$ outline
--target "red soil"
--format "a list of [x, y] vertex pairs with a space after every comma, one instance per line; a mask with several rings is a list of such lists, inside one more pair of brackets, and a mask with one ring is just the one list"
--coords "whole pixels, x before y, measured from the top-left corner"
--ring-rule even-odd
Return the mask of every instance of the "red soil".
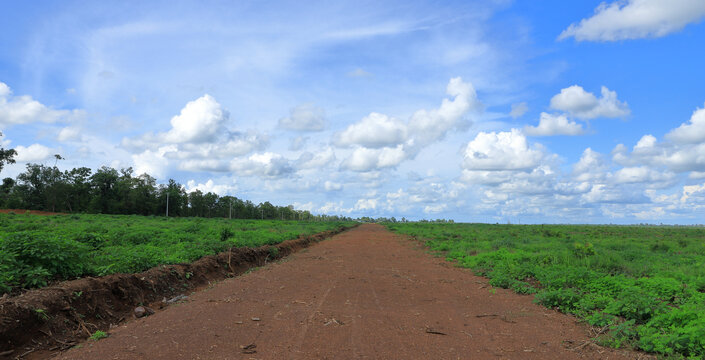
[[588, 329], [574, 318], [533, 304], [531, 296], [522, 296], [503, 289], [493, 289], [486, 280], [424, 252], [419, 243], [391, 233], [378, 225], [369, 224], [357, 227], [295, 254], [284, 260], [238, 277], [225, 280], [189, 297], [187, 302], [171, 306], [151, 316], [132, 321], [111, 330], [107, 339], [85, 342], [81, 346], [60, 354], [59, 359], [348, 359], [359, 358], [382, 359], [618, 359], [644, 358], [642, 354], [603, 348], [591, 343]]

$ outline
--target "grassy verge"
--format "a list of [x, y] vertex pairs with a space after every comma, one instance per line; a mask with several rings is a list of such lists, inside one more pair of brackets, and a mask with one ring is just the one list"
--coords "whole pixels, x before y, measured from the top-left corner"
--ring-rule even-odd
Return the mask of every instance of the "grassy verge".
[[591, 325], [604, 328], [606, 332], [597, 339], [603, 344], [614, 347], [629, 347], [676, 357], [705, 358], [705, 228], [544, 225], [517, 225], [396, 223], [386, 225], [392, 231], [413, 236], [424, 241], [433, 250], [441, 252], [449, 259], [490, 279], [490, 285], [512, 289], [518, 293], [533, 294], [537, 303], [579, 316]]
[[335, 229], [348, 224], [340, 222], [313, 222], [211, 219], [201, 218], [172, 218], [116, 215], [66, 215], [42, 216], [23, 214], [0, 214], [0, 294], [23, 288], [41, 287], [54, 280], [64, 280], [88, 275], [99, 276], [115, 273], [128, 273], [139, 272], [161, 264], [174, 264], [191, 262], [204, 256], [214, 254], [232, 247], [253, 247], [276, 244], [300, 236]]

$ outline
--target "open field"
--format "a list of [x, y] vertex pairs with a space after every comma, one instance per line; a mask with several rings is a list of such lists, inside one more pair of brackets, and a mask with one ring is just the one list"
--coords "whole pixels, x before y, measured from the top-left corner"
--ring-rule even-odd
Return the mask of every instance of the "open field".
[[0, 294], [24, 288], [42, 287], [55, 280], [66, 280], [89, 275], [100, 276], [115, 273], [131, 273], [143, 271], [158, 265], [185, 263], [235, 247], [254, 247], [277, 244], [283, 241], [338, 228], [344, 224], [339, 222], [309, 222], [258, 220], [231, 220], [219, 218], [176, 218], [110, 215], [65, 215], [43, 216], [10, 213], [0, 215]]
[[298, 252], [284, 260], [218, 283], [212, 287], [191, 295], [186, 301], [145, 318], [137, 319], [109, 331], [107, 339], [89, 340], [59, 355], [60, 359], [386, 359], [649, 359], [645, 354], [606, 348], [590, 343], [588, 327], [577, 323], [574, 317], [533, 304], [531, 298], [488, 286], [487, 280], [430, 255], [415, 241], [393, 234], [377, 224], [363, 224]]
[[678, 227], [524, 225], [397, 223], [387, 225], [392, 231], [413, 236], [458, 265], [472, 269], [478, 274], [488, 277], [491, 285], [511, 289], [518, 293], [535, 294], [534, 302], [578, 316], [590, 325], [601, 328], [598, 342], [615, 347], [632, 347], [650, 352], [699, 358], [705, 356], [705, 228]]

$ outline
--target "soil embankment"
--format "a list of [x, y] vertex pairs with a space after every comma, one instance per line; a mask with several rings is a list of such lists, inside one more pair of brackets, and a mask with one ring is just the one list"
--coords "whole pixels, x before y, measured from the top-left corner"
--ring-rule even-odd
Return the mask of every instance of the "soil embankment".
[[254, 248], [235, 248], [217, 255], [207, 256], [189, 264], [159, 266], [138, 274], [115, 274], [97, 278], [90, 277], [58, 283], [47, 287], [28, 291], [20, 295], [11, 297], [6, 295], [0, 298], [0, 358], [47, 358], [77, 344], [98, 330], [105, 331], [127, 320], [134, 319], [133, 310], [140, 305], [146, 305], [158, 310], [167, 305], [162, 301], [184, 294], [188, 295], [194, 290], [235, 275], [241, 274], [253, 268], [288, 255], [300, 249], [339, 233], [345, 229], [334, 230], [283, 242], [277, 245]]
[[336, 236], [278, 262], [236, 278], [228, 279], [189, 297], [187, 301], [150, 316], [130, 322], [111, 330], [108, 339], [87, 342], [60, 355], [61, 359], [445, 359], [621, 359], [638, 358], [638, 354], [602, 348], [589, 342], [588, 329], [572, 317], [532, 304], [532, 297], [515, 294], [507, 290], [490, 288], [486, 280], [426, 253], [417, 242], [391, 233], [379, 225], [366, 224]]

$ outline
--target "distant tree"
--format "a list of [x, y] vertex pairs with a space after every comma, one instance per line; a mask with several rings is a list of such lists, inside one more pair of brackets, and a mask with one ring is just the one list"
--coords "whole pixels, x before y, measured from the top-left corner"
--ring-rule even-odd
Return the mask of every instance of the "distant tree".
[[91, 177], [92, 197], [90, 205], [91, 212], [108, 214], [113, 213], [114, 205], [116, 198], [116, 191], [115, 187], [120, 176], [117, 170], [106, 166], [104, 166], [99, 169]]
[[[17, 154], [17, 152], [13, 149], [8, 149], [0, 148], [0, 172], [1, 172], [5, 164], [14, 164], [15, 162], [14, 158]], [[4, 136], [3, 135], [1, 131], [0, 133], [0, 137]]]

